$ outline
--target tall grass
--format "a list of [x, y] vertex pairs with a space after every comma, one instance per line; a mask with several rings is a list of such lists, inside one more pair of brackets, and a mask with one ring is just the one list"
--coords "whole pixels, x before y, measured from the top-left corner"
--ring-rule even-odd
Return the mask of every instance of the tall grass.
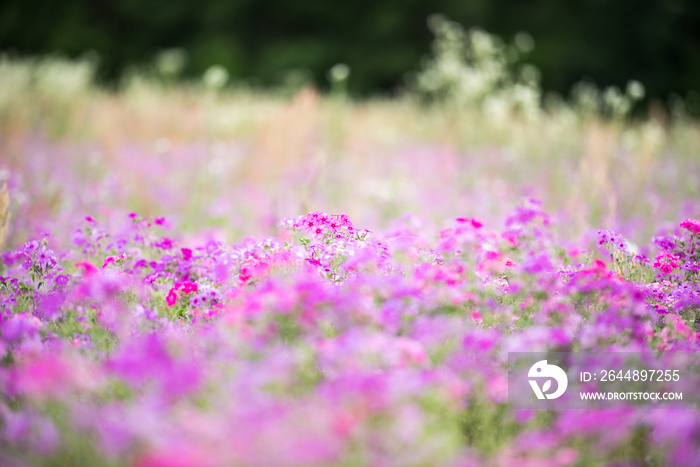
[[[383, 226], [407, 211], [438, 224], [458, 213], [471, 213], [496, 222], [524, 195], [542, 199], [547, 209], [560, 218], [560, 228], [572, 235], [599, 226], [614, 228], [642, 241], [664, 222], [698, 214], [700, 128], [676, 104], [673, 119], [658, 109], [644, 119], [629, 113], [644, 87], [632, 80], [625, 93], [613, 88], [599, 91], [589, 85], [579, 85], [568, 102], [548, 95], [540, 107], [538, 72], [516, 58], [533, 44], [521, 36], [510, 45], [480, 30], [467, 31], [439, 17], [431, 22], [437, 34], [434, 52], [401, 97], [353, 101], [336, 92], [325, 96], [308, 87], [290, 96], [284, 92], [263, 92], [222, 81], [213, 87], [205, 75], [201, 82], [174, 83], [171, 73], [132, 73], [115, 92], [93, 85], [94, 62], [51, 58], [40, 60], [3, 59], [0, 63], [0, 168], [9, 174], [10, 191], [15, 193], [12, 210], [18, 213], [42, 213], [44, 222], [70, 214], [76, 205], [88, 210], [108, 206], [174, 216], [186, 232], [203, 225], [226, 235], [239, 235], [241, 224], [263, 233], [284, 215], [317, 209], [347, 213], [367, 225]], [[13, 245], [38, 226], [23, 216], [8, 234]], [[70, 185], [59, 183], [56, 170], [72, 180]]]

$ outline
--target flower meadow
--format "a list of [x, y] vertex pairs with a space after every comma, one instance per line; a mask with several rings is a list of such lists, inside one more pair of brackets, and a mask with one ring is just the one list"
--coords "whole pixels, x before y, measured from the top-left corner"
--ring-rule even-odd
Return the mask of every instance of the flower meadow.
[[[411, 97], [357, 103], [339, 95], [323, 96], [309, 89], [276, 95], [241, 89], [224, 90], [136, 79], [116, 93], [92, 87], [86, 65], [48, 60], [35, 63], [1, 62], [0, 112], [0, 465], [263, 466], [700, 466], [700, 411], [689, 396], [681, 408], [661, 409], [621, 401], [603, 410], [517, 410], [508, 403], [508, 352], [647, 352], [700, 354], [700, 127], [678, 113], [671, 122], [656, 114], [637, 122], [623, 115], [594, 114], [574, 106], [520, 114], [517, 106], [496, 114], [443, 102], [429, 106]], [[700, 384], [700, 374], [684, 373], [675, 390], [694, 395]]]
[[[700, 220], [683, 220], [673, 235], [655, 238], [646, 255], [631, 253], [624, 239], [611, 231], [599, 231], [599, 244], [615, 261], [591, 260], [583, 251], [562, 249], [549, 230], [549, 218], [539, 202], [527, 200], [508, 216], [504, 226], [494, 229], [473, 218], [458, 218], [432, 238], [410, 224], [375, 233], [354, 225], [348, 217], [317, 212], [281, 220], [277, 236], [227, 244], [212, 240], [201, 246], [182, 245], [168, 237], [166, 218], [147, 219], [130, 212], [120, 230], [109, 232], [99, 220], [88, 216], [71, 234], [72, 248], [54, 251], [50, 234], [3, 254], [1, 343], [2, 347], [2, 462], [6, 465], [40, 464], [221, 465], [590, 465], [606, 462], [695, 465], [700, 459], [700, 418], [695, 410], [656, 410], [623, 406], [614, 409], [547, 412], [508, 409], [505, 358], [507, 351], [658, 350], [666, 352], [699, 350]], [[698, 380], [684, 387], [692, 392]]]

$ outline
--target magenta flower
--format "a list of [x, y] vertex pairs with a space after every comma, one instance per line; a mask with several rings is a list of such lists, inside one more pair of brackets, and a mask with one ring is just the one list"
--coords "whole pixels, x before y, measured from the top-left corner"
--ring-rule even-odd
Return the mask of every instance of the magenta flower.
[[172, 249], [173, 245], [172, 241], [168, 238], [164, 238], [159, 242], [157, 242], [153, 244], [155, 246], [162, 249], [167, 250]]
[[176, 303], [177, 299], [176, 289], [175, 288], [171, 288], [166, 297], [166, 302], [169, 307], [171, 307]]
[[187, 248], [181, 248], [182, 255], [184, 260], [187, 261], [189, 261], [192, 257], [192, 250]]
[[680, 259], [678, 256], [668, 253], [662, 253], [656, 257], [653, 266], [659, 269], [663, 275], [670, 274], [675, 269], [679, 268], [680, 264]]
[[88, 262], [81, 262], [75, 264], [76, 267], [81, 268], [83, 269], [84, 275], [89, 277], [90, 276], [98, 272], [99, 270], [92, 264]]
[[700, 233], [700, 220], [696, 220], [688, 219], [680, 223], [680, 227], [688, 230], [694, 233]]
[[179, 287], [182, 291], [183, 293], [187, 294], [198, 291], [198, 286], [196, 283], [187, 281], [180, 284]]

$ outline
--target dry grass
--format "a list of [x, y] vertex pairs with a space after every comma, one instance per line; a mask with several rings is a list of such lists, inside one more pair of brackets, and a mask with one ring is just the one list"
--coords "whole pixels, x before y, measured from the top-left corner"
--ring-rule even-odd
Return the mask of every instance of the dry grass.
[[[128, 194], [112, 202], [146, 213], [164, 211], [156, 190], [143, 190], [153, 184], [178, 184], [192, 195], [182, 212], [191, 227], [206, 222], [205, 208], [218, 200], [235, 198], [232, 209], [243, 209], [240, 219], [265, 209], [270, 219], [321, 209], [382, 221], [409, 211], [434, 221], [453, 215], [500, 215], [517, 203], [520, 195], [540, 196], [550, 212], [564, 212], [571, 231], [579, 232], [591, 226], [612, 228], [631, 218], [646, 219], [651, 230], [660, 218], [678, 217], [679, 206], [700, 196], [699, 125], [687, 120], [658, 124], [659, 118], [637, 123], [591, 117], [569, 109], [543, 114], [536, 122], [513, 115], [495, 122], [474, 108], [457, 108], [451, 105], [427, 106], [409, 97], [356, 102], [304, 89], [292, 97], [246, 91], [211, 92], [191, 86], [164, 87], [155, 83], [142, 83], [119, 93], [108, 93], [88, 86], [69, 104], [27, 93], [10, 102], [0, 102], [0, 152], [4, 167], [17, 174], [26, 171], [27, 150], [37, 137], [52, 145], [69, 145], [66, 162], [74, 165], [79, 177], [106, 177], [110, 169]], [[202, 171], [183, 173], [175, 159], [159, 179], [141, 166], [162, 165], [162, 158], [176, 158], [177, 149], [197, 144], [217, 149], [218, 166], [202, 160]], [[59, 178], [50, 193], [34, 193], [30, 202], [50, 205], [52, 216], [65, 202], [62, 182]], [[131, 147], [140, 147], [142, 160], [125, 160], [125, 152]], [[79, 144], [86, 144], [96, 156], [92, 170]], [[651, 193], [658, 199], [653, 207], [639, 193]], [[253, 187], [252, 195], [241, 192], [240, 186]], [[249, 197], [262, 198], [257, 205]]]
[[5, 183], [4, 181], [0, 190], [0, 250], [2, 250], [5, 244], [7, 237], [11, 219], [10, 204], [10, 199], [6, 181]]

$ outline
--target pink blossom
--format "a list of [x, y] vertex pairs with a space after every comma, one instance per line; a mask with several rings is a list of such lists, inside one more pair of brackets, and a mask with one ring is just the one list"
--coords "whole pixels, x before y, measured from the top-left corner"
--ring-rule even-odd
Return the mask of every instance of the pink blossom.
[[183, 258], [185, 261], [189, 261], [192, 257], [192, 250], [187, 248], [181, 248], [181, 253], [182, 251]]
[[94, 265], [88, 262], [79, 262], [81, 263], [76, 263], [75, 266], [83, 269], [85, 276], [88, 277], [93, 275], [99, 271]]
[[680, 223], [680, 227], [681, 227], [695, 233], [700, 233], [700, 220], [698, 220], [688, 219]]
[[177, 299], [176, 289], [175, 288], [171, 288], [166, 297], [166, 303], [167, 303], [169, 307], [171, 307], [176, 303]]
[[668, 253], [663, 253], [655, 257], [654, 267], [658, 268], [663, 274], [670, 274], [675, 269], [679, 268], [680, 264], [679, 265], [680, 259], [678, 256]]
[[187, 281], [180, 284], [179, 288], [183, 293], [187, 294], [198, 291], [198, 285], [193, 282]]

